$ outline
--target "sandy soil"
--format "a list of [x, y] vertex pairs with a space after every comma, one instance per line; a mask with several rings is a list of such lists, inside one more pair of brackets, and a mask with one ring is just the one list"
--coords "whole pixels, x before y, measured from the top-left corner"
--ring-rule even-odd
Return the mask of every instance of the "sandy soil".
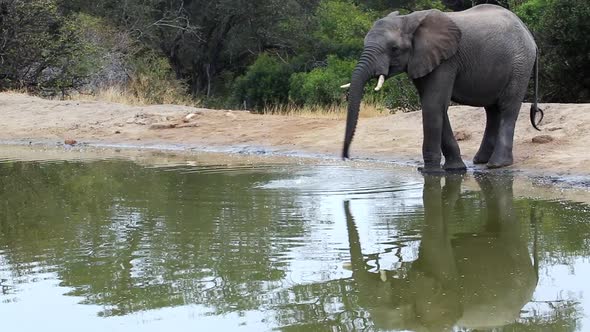
[[[253, 151], [257, 149], [282, 153], [298, 152], [339, 156], [344, 132], [344, 120], [315, 119], [265, 115], [256, 115], [241, 111], [211, 110], [172, 105], [134, 106], [101, 102], [79, 101], [56, 101], [12, 93], [0, 93], [0, 111], [3, 127], [0, 136], [1, 141], [35, 142], [46, 141], [63, 142], [67, 139], [97, 144], [170, 145], [179, 145], [186, 148], [232, 148]], [[590, 175], [590, 104], [542, 104], [545, 114], [541, 132], [534, 131], [528, 120], [529, 104], [524, 104], [517, 125], [514, 150], [515, 162], [509, 169], [533, 171], [542, 175]], [[352, 158], [376, 158], [381, 160], [406, 162], [420, 165], [422, 136], [420, 111], [375, 118], [361, 118], [351, 150]], [[454, 131], [467, 137], [459, 142], [464, 158], [468, 164], [477, 150], [482, 137], [485, 121], [484, 109], [461, 106], [452, 106], [449, 113]], [[554, 141], [542, 144], [531, 142], [537, 135], [550, 135]], [[192, 113], [196, 114], [187, 121], [185, 117]]]

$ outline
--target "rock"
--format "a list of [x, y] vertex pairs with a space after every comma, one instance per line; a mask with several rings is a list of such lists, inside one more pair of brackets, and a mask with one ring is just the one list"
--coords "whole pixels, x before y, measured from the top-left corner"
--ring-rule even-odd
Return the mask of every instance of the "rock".
[[72, 145], [72, 146], [78, 143], [77, 142], [77, 141], [73, 139], [65, 139], [64, 144], [68, 145]]
[[454, 136], [457, 141], [463, 141], [468, 140], [471, 138], [471, 134], [465, 131], [458, 131], [454, 133]]
[[554, 141], [554, 139], [552, 136], [548, 135], [540, 135], [532, 138], [532, 141], [533, 143], [542, 144], [548, 143]]
[[186, 115], [183, 120], [184, 123], [185, 121], [185, 123], [190, 121], [190, 120], [196, 116], [196, 113], [191, 113], [187, 115]]
[[122, 131], [117, 130], [113, 133], [118, 134], [122, 133], [120, 132]]
[[548, 131], [555, 131], [563, 129], [562, 127], [550, 127], [552, 128], [547, 128]]
[[177, 125], [173, 123], [155, 123], [157, 124], [153, 124], [148, 128], [153, 129], [168, 129], [175, 128]]

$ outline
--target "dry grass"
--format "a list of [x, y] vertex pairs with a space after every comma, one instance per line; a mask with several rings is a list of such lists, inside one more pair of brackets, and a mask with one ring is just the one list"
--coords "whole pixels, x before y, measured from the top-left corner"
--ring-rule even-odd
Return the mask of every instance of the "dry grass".
[[[94, 93], [85, 94], [81, 93], [70, 94], [66, 96], [65, 100], [84, 101], [98, 101], [116, 103], [135, 106], [141, 106], [159, 104], [165, 104], [182, 105], [196, 107], [201, 106], [199, 101], [184, 93], [180, 93], [178, 89], [164, 87], [156, 92], [140, 84], [130, 84], [130, 87], [114, 86], [103, 88]], [[263, 114], [288, 116], [292, 117], [326, 119], [340, 120], [346, 119], [347, 111], [347, 104], [328, 106], [307, 106], [301, 107], [290, 104], [286, 106], [275, 105], [266, 107], [263, 111]], [[389, 109], [373, 103], [361, 102], [360, 118], [369, 118], [389, 115], [391, 113]], [[4, 91], [4, 93], [29, 94], [25, 89]], [[57, 96], [49, 99], [61, 99], [61, 96]], [[157, 94], [156, 98], [152, 97]]]
[[191, 106], [197, 106], [199, 103], [189, 95], [179, 93], [174, 90], [164, 90], [158, 92], [157, 98], [154, 98], [152, 94], [133, 88], [134, 87], [127, 88], [119, 86], [112, 86], [110, 87], [103, 88], [92, 94], [73, 94], [66, 97], [66, 99], [73, 100], [82, 100], [101, 101], [139, 106], [158, 104], [169, 104]]
[[20, 89], [12, 89], [1, 91], [2, 93], [9, 94], [15, 94], [30, 95], [28, 91], [26, 89], [22, 88]]
[[[274, 106], [266, 107], [263, 112], [265, 114], [280, 115], [307, 118], [315, 118], [341, 120], [346, 118], [347, 112], [347, 108], [345, 104], [341, 105], [325, 106], [309, 106], [299, 107], [294, 105], [282, 106]], [[359, 116], [363, 118], [367, 118], [383, 116], [390, 114], [390, 111], [382, 106], [362, 102]]]

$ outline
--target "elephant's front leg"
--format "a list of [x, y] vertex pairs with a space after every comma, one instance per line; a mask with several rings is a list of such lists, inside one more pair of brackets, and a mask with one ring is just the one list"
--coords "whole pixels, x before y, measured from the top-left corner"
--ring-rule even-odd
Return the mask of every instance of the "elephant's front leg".
[[[423, 131], [424, 137], [422, 149], [424, 163], [424, 167], [419, 170], [424, 173], [441, 173], [445, 171], [441, 168], [441, 151], [446, 114], [451, 96], [453, 84], [453, 79], [448, 78], [450, 75], [436, 69], [434, 72], [420, 79], [415, 82], [419, 92], [421, 100], [422, 108]], [[451, 145], [445, 144], [445, 151], [454, 154], [458, 152], [458, 145], [456, 148]], [[448, 137], [445, 137], [445, 143], [448, 143]], [[450, 123], [448, 130], [450, 131]]]
[[423, 102], [423, 135], [424, 133], [422, 150], [424, 165], [420, 170], [423, 173], [444, 173], [444, 171], [441, 167], [441, 149], [443, 126], [443, 115], [436, 105], [429, 104]]
[[441, 146], [442, 152], [445, 158], [445, 162], [443, 168], [448, 172], [462, 172], [466, 170], [466, 166], [461, 157], [461, 154], [459, 146], [454, 136], [453, 130], [452, 130], [448, 115], [448, 110], [444, 112], [443, 123], [442, 142]]

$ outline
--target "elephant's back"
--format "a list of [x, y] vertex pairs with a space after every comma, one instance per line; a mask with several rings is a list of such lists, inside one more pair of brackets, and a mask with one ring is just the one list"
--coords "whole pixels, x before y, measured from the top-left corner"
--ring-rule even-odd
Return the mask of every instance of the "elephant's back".
[[536, 51], [536, 45], [532, 35], [524, 23], [512, 12], [500, 6], [483, 4], [476, 6], [467, 10], [459, 12], [446, 13], [459, 27], [462, 32], [462, 37], [467, 42], [481, 41], [484, 40], [494, 46], [513, 47], [515, 42], [528, 51]]
[[476, 106], [486, 106], [496, 103], [510, 86], [516, 82], [527, 82], [531, 74], [536, 56], [536, 45], [530, 33], [526, 27], [515, 14], [499, 6], [491, 5], [481, 5], [465, 11], [446, 14], [452, 19], [462, 32], [460, 44], [455, 58], [458, 68], [452, 99], [461, 103]]

